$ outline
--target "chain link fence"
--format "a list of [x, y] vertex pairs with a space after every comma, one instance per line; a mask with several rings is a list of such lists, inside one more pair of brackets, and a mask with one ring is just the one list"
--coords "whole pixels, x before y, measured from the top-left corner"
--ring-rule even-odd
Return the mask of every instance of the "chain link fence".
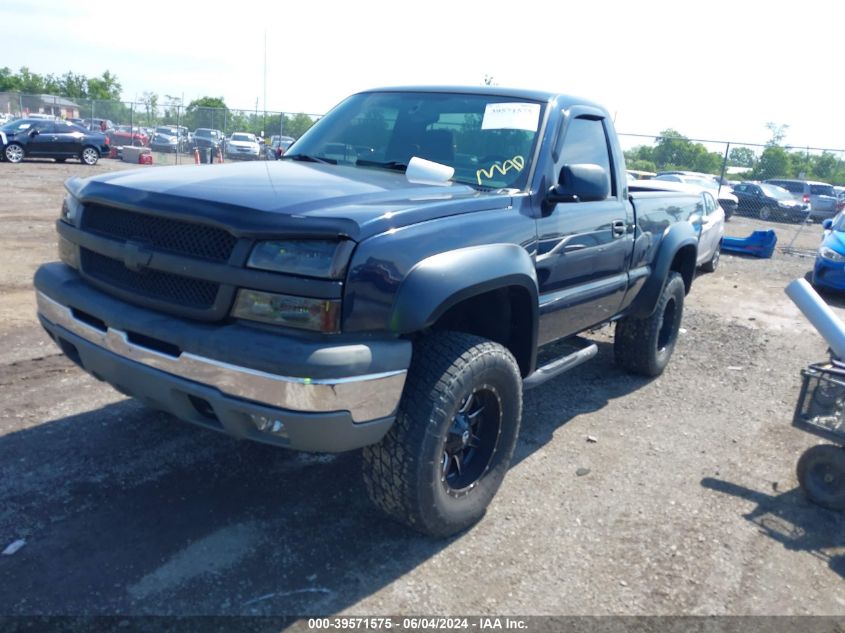
[[[273, 142], [278, 143], [278, 137], [298, 138], [322, 115], [253, 109], [239, 109], [185, 105], [178, 99], [153, 100], [128, 102], [73, 99], [52, 95], [33, 95], [0, 91], [0, 121], [33, 116], [71, 120], [91, 129], [105, 131], [114, 147], [127, 145], [149, 147], [158, 155], [153, 164], [171, 164], [194, 159], [195, 149], [213, 148], [215, 160], [219, 154], [221, 160], [227, 154], [234, 158], [264, 159], [273, 156]], [[239, 154], [228, 150], [235, 146], [229, 143], [233, 134], [239, 139], [253, 136], [258, 145], [257, 153], [252, 150]], [[176, 136], [176, 142], [166, 142], [165, 136]]]
[[[760, 144], [687, 138], [679, 135], [658, 136], [622, 133], [620, 137], [625, 148], [626, 167], [638, 177], [651, 177], [668, 172], [678, 172], [679, 176], [693, 178], [697, 175], [708, 175], [723, 179], [721, 184], [732, 187], [738, 199], [737, 214], [781, 222], [798, 221], [807, 215], [797, 212], [784, 193], [765, 186], [767, 180], [788, 190], [792, 199], [808, 206], [811, 219], [818, 220], [830, 217], [843, 207], [837, 200], [845, 200], [845, 149], [810, 147], [801, 147], [778, 143]], [[783, 203], [778, 205], [779, 195]]]
[[[194, 147], [204, 147], [201, 137], [211, 129], [219, 137], [222, 154], [226, 154], [226, 140], [241, 134], [252, 135], [260, 141], [259, 160], [271, 155], [270, 148], [275, 136], [297, 139], [322, 115], [263, 110], [257, 108], [201, 107], [183, 104], [180, 99], [169, 97], [125, 102], [73, 99], [52, 95], [35, 95], [12, 92], [0, 92], [0, 118], [7, 119], [31, 116], [47, 116], [77, 121], [87, 126], [107, 131], [115, 145], [135, 145], [150, 146], [158, 153], [175, 155], [178, 163], [180, 154], [194, 154]], [[724, 184], [775, 179], [791, 179], [817, 181], [835, 186], [845, 185], [845, 149], [802, 147], [779, 143], [762, 144], [688, 138], [675, 133], [662, 136], [620, 133], [629, 171], [640, 177], [650, 177], [666, 171], [696, 172], [720, 177]], [[172, 148], [156, 144], [156, 128], [166, 128], [162, 132], [182, 131]], [[166, 164], [172, 161], [161, 155], [154, 164]], [[739, 213], [754, 213], [741, 207]]]

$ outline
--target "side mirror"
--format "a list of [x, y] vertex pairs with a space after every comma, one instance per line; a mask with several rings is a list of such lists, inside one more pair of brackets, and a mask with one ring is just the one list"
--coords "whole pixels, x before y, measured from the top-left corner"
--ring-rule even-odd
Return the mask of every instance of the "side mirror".
[[829, 218], [825, 219], [822, 223], [822, 228], [825, 230], [829, 230], [832, 228], [833, 224], [833, 220]]
[[599, 201], [607, 198], [610, 193], [610, 183], [607, 171], [601, 166], [594, 164], [574, 164], [561, 167], [558, 184], [550, 188], [546, 198], [547, 202], [553, 204], [561, 203]]
[[34, 128], [29, 131], [29, 133], [30, 137], [34, 137], [40, 134], [39, 130], [36, 128]]

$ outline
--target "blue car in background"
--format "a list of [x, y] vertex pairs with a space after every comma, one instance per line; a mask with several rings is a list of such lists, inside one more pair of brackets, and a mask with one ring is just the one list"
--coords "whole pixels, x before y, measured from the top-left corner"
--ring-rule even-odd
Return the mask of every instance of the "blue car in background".
[[823, 240], [818, 250], [813, 272], [812, 283], [816, 288], [845, 291], [845, 214], [840, 213], [833, 218], [824, 220], [822, 224], [824, 231]]

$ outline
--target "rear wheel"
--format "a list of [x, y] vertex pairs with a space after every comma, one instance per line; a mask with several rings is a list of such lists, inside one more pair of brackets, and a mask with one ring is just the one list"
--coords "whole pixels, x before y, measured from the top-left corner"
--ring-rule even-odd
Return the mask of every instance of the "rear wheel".
[[671, 271], [666, 281], [654, 312], [646, 318], [625, 317], [617, 322], [614, 340], [614, 356], [616, 362], [630, 372], [652, 377], [660, 375], [668, 364], [676, 342], [682, 318], [685, 288], [681, 274]]
[[24, 156], [24, 152], [23, 148], [20, 144], [16, 143], [9, 143], [6, 147], [4, 153], [6, 160], [12, 163], [19, 163], [23, 160]]
[[510, 352], [499, 344], [468, 334], [445, 332], [422, 338], [416, 348], [396, 421], [381, 443], [364, 449], [364, 481], [371, 500], [391, 517], [423, 533], [437, 537], [446, 537], [469, 527], [481, 519], [504, 478], [516, 443], [521, 419], [522, 381], [517, 364]]
[[827, 444], [810, 447], [799, 459], [796, 470], [800, 485], [810, 500], [824, 507], [834, 510], [845, 510], [845, 450], [841, 447]]
[[94, 166], [98, 161], [100, 156], [98, 151], [93, 147], [88, 146], [83, 149], [80, 154], [80, 159], [84, 164]]
[[717, 245], [716, 249], [713, 255], [710, 260], [701, 265], [701, 269], [706, 272], [710, 273], [715, 272], [718, 266], [720, 258], [720, 253], [721, 245]]

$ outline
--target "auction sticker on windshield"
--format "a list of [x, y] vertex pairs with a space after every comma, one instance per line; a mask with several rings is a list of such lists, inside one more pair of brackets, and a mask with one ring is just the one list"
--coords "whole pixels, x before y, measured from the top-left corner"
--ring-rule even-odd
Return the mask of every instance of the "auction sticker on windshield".
[[492, 103], [486, 105], [481, 127], [482, 130], [504, 129], [515, 129], [536, 132], [539, 124], [540, 105], [533, 103]]

